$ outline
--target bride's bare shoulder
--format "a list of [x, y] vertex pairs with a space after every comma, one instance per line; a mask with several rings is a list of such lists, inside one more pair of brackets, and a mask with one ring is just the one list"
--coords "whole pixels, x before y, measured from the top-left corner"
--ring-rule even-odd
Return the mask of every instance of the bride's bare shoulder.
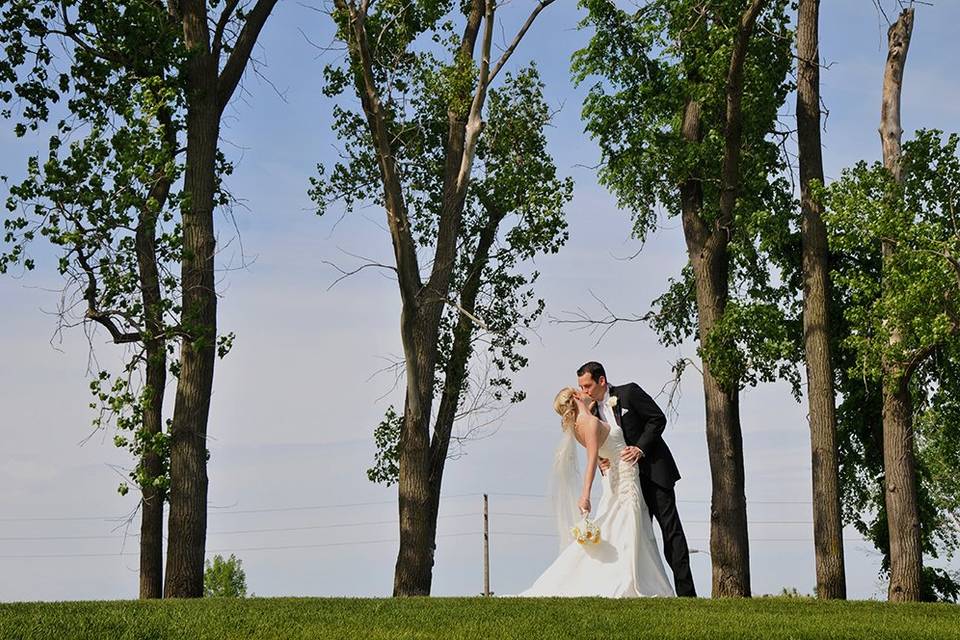
[[602, 422], [595, 416], [587, 412], [582, 412], [576, 417], [575, 425], [577, 432], [581, 434], [594, 433], [600, 431], [602, 428]]

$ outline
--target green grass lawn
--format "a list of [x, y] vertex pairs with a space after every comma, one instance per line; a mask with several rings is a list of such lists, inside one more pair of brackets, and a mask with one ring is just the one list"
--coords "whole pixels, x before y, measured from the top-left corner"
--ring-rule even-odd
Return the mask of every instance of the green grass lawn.
[[381, 639], [434, 638], [474, 640], [499, 639], [579, 639], [596, 638], [723, 639], [852, 638], [906, 640], [917, 638], [942, 640], [960, 637], [960, 606], [939, 604], [892, 605], [879, 602], [825, 602], [794, 598], [760, 598], [751, 600], [611, 599], [540, 600], [463, 598], [373, 599], [255, 598], [243, 600], [131, 601], [0, 604], [0, 639], [37, 639], [179, 639], [188, 640], [320, 638]]

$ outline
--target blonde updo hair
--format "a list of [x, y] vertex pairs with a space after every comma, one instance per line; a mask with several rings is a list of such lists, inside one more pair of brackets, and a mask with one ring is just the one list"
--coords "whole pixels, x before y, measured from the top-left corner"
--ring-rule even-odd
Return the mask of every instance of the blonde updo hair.
[[575, 399], [576, 390], [570, 387], [565, 387], [555, 396], [554, 407], [556, 413], [560, 415], [562, 428], [565, 430], [574, 426], [577, 416], [578, 411]]

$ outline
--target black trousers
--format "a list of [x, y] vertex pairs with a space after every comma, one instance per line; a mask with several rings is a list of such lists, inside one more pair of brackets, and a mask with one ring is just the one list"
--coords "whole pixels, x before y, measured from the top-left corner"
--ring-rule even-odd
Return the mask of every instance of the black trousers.
[[641, 476], [641, 488], [651, 518], [655, 517], [661, 529], [664, 548], [664, 555], [673, 572], [676, 595], [683, 597], [695, 597], [696, 593], [689, 562], [689, 551], [676, 506], [676, 499], [673, 487], [668, 488], [662, 487]]

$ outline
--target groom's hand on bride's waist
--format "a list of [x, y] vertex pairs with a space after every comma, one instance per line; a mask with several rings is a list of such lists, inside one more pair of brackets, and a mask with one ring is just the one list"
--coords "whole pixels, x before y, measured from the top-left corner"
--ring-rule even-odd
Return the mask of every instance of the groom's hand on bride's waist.
[[630, 463], [634, 463], [644, 456], [643, 450], [635, 446], [626, 446], [621, 451], [621, 460]]
[[607, 470], [609, 470], [610, 466], [610, 460], [606, 458], [598, 458], [598, 466], [602, 475], [605, 475]]

